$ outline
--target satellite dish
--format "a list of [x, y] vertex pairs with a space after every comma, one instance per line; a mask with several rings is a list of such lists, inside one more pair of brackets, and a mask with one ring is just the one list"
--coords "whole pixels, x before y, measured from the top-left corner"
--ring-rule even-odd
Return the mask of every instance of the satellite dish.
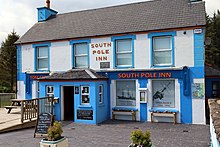
[[211, 38], [210, 37], [206, 37], [205, 40], [205, 45], [210, 45], [211, 43]]

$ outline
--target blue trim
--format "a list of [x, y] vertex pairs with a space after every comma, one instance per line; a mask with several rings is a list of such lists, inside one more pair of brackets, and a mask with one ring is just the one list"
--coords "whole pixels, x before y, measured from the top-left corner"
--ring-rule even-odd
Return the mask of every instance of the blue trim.
[[[148, 106], [147, 108], [147, 102], [145, 103], [140, 103], [140, 121], [147, 122], [148, 115], [147, 110]], [[140, 88], [147, 88], [148, 80], [149, 79], [138, 79], [138, 82], [140, 86]]]
[[69, 42], [72, 47], [72, 56], [71, 54], [72, 58], [72, 67], [75, 67], [75, 63], [74, 56], [75, 56], [74, 53], [75, 55], [74, 48], [74, 44], [87, 43], [87, 47], [88, 59], [88, 69], [90, 66], [90, 45], [89, 44], [91, 43], [91, 39], [85, 39], [83, 40], [70, 40]]
[[[126, 35], [122, 36], [113, 36], [112, 35], [111, 40], [113, 43], [113, 64], [114, 68], [123, 68], [121, 69], [126, 68], [134, 68], [134, 40], [136, 40], [136, 35]], [[132, 45], [132, 65], [130, 66], [117, 66], [116, 63], [116, 43], [114, 43], [118, 40], [122, 40], [125, 39], [132, 39], [132, 43], [131, 41]]]
[[[44, 43], [36, 44], [32, 44], [32, 46], [34, 49], [34, 71], [38, 71], [39, 72], [43, 71], [43, 72], [47, 71], [46, 72], [50, 71], [50, 51], [51, 43], [50, 42], [46, 42]], [[39, 47], [48, 47], [48, 70], [38, 70], [37, 67], [37, 48]]]
[[[175, 66], [175, 52], [174, 47], [175, 43], [174, 40], [174, 36], [176, 36], [176, 31], [171, 31], [173, 32], [153, 32], [148, 34], [148, 38], [150, 39], [150, 64], [151, 68], [154, 67], [160, 67], [158, 68], [162, 67], [160, 68], [166, 67], [170, 67]], [[163, 36], [171, 36], [172, 38], [172, 58], [171, 56], [172, 60], [171, 58], [172, 63], [169, 65], [164, 65], [160, 66], [158, 65], [154, 66], [153, 63], [153, 37], [161, 37]]]
[[17, 53], [17, 81], [21, 80], [23, 78], [20, 76], [22, 72], [22, 50], [21, 45], [16, 45]]
[[202, 33], [198, 34], [195, 34], [194, 32], [194, 65], [195, 67], [199, 67], [204, 66], [204, 40], [205, 32], [204, 34], [205, 30], [203, 29], [202, 29]]

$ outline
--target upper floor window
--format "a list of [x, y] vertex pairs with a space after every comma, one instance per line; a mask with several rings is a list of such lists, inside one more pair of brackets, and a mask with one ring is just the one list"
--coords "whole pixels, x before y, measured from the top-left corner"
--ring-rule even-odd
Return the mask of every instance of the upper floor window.
[[153, 37], [153, 65], [155, 66], [159, 65], [157, 66], [164, 65], [171, 65], [172, 63], [172, 51], [171, 36], [165, 36], [163, 37]]
[[116, 40], [116, 65], [117, 67], [124, 66], [132, 66], [132, 40], [130, 39], [125, 39], [121, 40]]
[[40, 70], [46, 71], [50, 69], [50, 60], [49, 62], [50, 56], [50, 49], [51, 43], [44, 43], [40, 44], [33, 44], [34, 52], [35, 56], [34, 61], [35, 61], [35, 65], [34, 67], [35, 71], [42, 71]]
[[73, 67], [76, 68], [89, 68], [89, 43], [91, 43], [91, 40], [71, 40], [70, 42], [70, 46], [71, 44], [73, 49], [72, 59]]
[[88, 68], [88, 47], [87, 43], [76, 43], [78, 44], [74, 44], [74, 67], [79, 68]]
[[156, 32], [150, 33], [148, 34], [148, 38], [150, 38], [151, 48], [151, 66], [154, 67], [161, 67], [174, 66], [174, 36], [176, 36], [176, 32], [174, 31], [172, 32]]
[[48, 70], [48, 47], [37, 47], [37, 58], [36, 56], [37, 60], [37, 70]]
[[114, 46], [114, 67], [119, 68], [129, 68], [134, 67], [134, 43], [135, 35], [129, 35], [127, 36], [120, 36], [112, 37], [112, 41], [113, 41], [115, 45]]

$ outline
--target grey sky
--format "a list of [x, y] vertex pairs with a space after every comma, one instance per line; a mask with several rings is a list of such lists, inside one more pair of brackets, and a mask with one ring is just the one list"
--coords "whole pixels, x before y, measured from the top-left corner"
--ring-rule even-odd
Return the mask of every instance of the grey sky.
[[[0, 43], [2, 42], [13, 29], [21, 36], [33, 25], [37, 22], [37, 10], [36, 8], [40, 7], [45, 6], [45, 4], [46, 0], [0, 0]], [[137, 2], [146, 1], [148, 0], [79, 0], [51, 0], [51, 8], [55, 10], [59, 13], [65, 13], [80, 10], [90, 9], [110, 6]], [[206, 12], [210, 15], [211, 15], [218, 9], [220, 9], [220, 0], [204, 0], [206, 3]]]

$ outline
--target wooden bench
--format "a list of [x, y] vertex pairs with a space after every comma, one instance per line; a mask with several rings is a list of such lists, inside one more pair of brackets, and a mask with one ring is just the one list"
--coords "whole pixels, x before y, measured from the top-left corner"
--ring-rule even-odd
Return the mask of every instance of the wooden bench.
[[[122, 115], [124, 114], [120, 114], [124, 112], [125, 112], [124, 115], [128, 115], [126, 114], [128, 113], [129, 114], [130, 113], [132, 117], [132, 120], [136, 121], [136, 111], [139, 109], [133, 108], [119, 107], [113, 107], [112, 110], [112, 119], [114, 120], [115, 119], [115, 115], [118, 114], [118, 115]], [[116, 113], [119, 112], [120, 112], [120, 113]]]
[[[176, 118], [178, 111], [177, 109], [171, 109], [167, 108], [169, 109], [163, 108], [153, 108], [149, 110], [151, 114], [151, 122], [154, 122], [154, 117], [155, 115], [153, 114], [169, 114], [173, 115], [173, 121], [175, 125], [177, 122], [177, 118]], [[166, 117], [165, 115], [164, 117]]]
[[4, 108], [5, 108], [9, 111], [6, 113], [10, 113], [12, 109], [17, 109], [19, 107], [17, 106], [4, 106]]

